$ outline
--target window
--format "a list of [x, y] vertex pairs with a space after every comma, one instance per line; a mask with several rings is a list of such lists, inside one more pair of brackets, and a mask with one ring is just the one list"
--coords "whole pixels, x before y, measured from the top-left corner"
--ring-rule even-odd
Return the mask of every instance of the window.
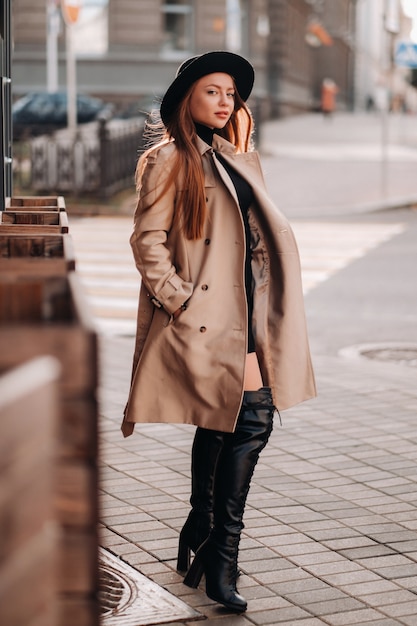
[[108, 48], [108, 0], [83, 0], [78, 20], [74, 27], [75, 38], [74, 38], [75, 50], [77, 54], [97, 55], [98, 56], [105, 54]]
[[163, 19], [164, 39], [162, 48], [162, 52], [170, 56], [177, 53], [188, 52], [192, 50], [192, 3], [185, 0], [172, 0], [162, 5]]

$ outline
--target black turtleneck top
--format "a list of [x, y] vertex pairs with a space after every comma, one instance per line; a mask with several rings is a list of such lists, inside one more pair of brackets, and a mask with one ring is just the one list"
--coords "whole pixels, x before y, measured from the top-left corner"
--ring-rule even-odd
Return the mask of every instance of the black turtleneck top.
[[[250, 244], [251, 238], [248, 217], [248, 210], [253, 200], [253, 192], [251, 187], [248, 182], [239, 175], [234, 168], [230, 166], [219, 152], [214, 151], [216, 157], [225, 169], [231, 180], [235, 188], [244, 225], [246, 246], [245, 257], [245, 287], [248, 310], [248, 353], [255, 352], [255, 342], [252, 329], [253, 297], [253, 279], [251, 265], [251, 255]], [[195, 125], [198, 136], [209, 145], [212, 146], [213, 136], [215, 131], [203, 125], [195, 123]]]

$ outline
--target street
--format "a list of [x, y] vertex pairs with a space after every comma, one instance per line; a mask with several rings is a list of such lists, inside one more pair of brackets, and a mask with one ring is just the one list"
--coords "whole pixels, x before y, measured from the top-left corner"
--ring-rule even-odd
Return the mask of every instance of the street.
[[[372, 133], [364, 116], [356, 121], [346, 116], [329, 121], [318, 155], [316, 141], [325, 122], [318, 116], [274, 123], [263, 129], [268, 141], [263, 158], [270, 193], [291, 220], [299, 243], [309, 330], [319, 395], [317, 399], [283, 412], [283, 428], [277, 424], [257, 467], [248, 501], [239, 564], [243, 572], [238, 585], [250, 605], [245, 615], [231, 615], [207, 599], [203, 591], [186, 588], [175, 569], [178, 534], [189, 509], [191, 427], [175, 425], [140, 425], [133, 436], [123, 441], [119, 427], [130, 381], [138, 281], [128, 243], [132, 217], [74, 218], [71, 222], [78, 264], [100, 332], [101, 360], [100, 394], [102, 485], [102, 546], [183, 602], [183, 613], [172, 611], [176, 625], [194, 623], [187, 610], [192, 607], [211, 624], [220, 619], [226, 625], [299, 624], [303, 626], [363, 624], [379, 626], [414, 625], [417, 612], [417, 461], [416, 418], [417, 292], [415, 274], [417, 262], [417, 213], [415, 208], [394, 208], [399, 198], [417, 198], [416, 147], [409, 133], [405, 147], [398, 137], [388, 169], [389, 193], [380, 198], [377, 126]], [[168, 622], [159, 614], [156, 601], [151, 619], [139, 605], [134, 625]], [[354, 146], [343, 159], [333, 147], [350, 144]], [[148, 609], [150, 597], [141, 598]], [[305, 146], [296, 155], [295, 145]], [[365, 160], [363, 140], [368, 146]]]
[[[310, 334], [314, 351], [323, 354], [336, 354], [342, 349], [355, 344], [407, 344], [414, 352], [414, 360], [417, 356], [417, 288], [415, 274], [417, 263], [417, 210], [395, 210], [369, 215], [363, 215], [360, 221], [356, 215], [354, 222], [359, 235], [364, 228], [379, 229], [383, 223], [387, 229], [391, 228], [392, 236], [383, 241], [329, 279], [318, 288], [309, 293], [306, 300], [309, 322]], [[346, 222], [336, 222], [342, 230], [346, 227]]]

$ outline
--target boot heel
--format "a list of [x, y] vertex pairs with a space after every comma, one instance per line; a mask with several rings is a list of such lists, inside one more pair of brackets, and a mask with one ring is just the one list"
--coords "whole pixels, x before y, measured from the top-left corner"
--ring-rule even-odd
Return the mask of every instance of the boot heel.
[[186, 541], [182, 540], [180, 535], [178, 550], [177, 563], [177, 572], [187, 572], [190, 566], [190, 548]]
[[201, 580], [202, 576], [204, 572], [204, 566], [202, 561], [199, 555], [197, 554], [194, 559], [192, 564], [187, 573], [183, 581], [184, 584], [192, 588], [197, 588]]

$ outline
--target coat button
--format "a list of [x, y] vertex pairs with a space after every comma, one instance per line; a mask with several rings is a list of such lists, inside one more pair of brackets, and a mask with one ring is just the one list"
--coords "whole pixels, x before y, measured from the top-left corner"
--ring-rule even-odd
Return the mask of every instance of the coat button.
[[205, 330], [207, 330], [205, 326], [201, 326], [200, 328], [200, 332], [203, 333], [207, 331]]
[[206, 238], [204, 242], [206, 244], [204, 245], [209, 245], [211, 241], [210, 240], [209, 238]]
[[208, 290], [208, 286], [207, 284], [203, 284], [201, 287], [201, 288], [203, 291], [207, 291]]

